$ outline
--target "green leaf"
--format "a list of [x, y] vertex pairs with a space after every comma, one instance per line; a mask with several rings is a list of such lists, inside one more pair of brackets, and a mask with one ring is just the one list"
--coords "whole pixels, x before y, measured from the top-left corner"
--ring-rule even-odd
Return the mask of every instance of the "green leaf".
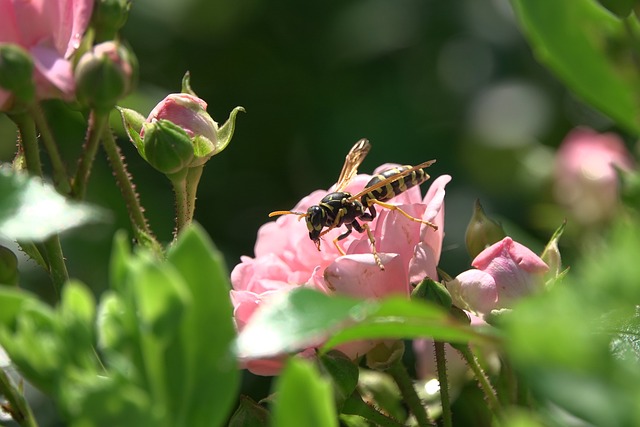
[[8, 328], [3, 325], [0, 329], [0, 344], [5, 350], [14, 364], [18, 367], [23, 376], [46, 393], [54, 393], [68, 366], [67, 351], [59, 333], [60, 326], [53, 310], [33, 297], [23, 301], [15, 320], [15, 326]]
[[638, 323], [637, 303], [640, 299], [640, 265], [637, 261], [637, 255], [640, 251], [640, 224], [617, 224], [607, 241], [595, 246], [592, 252], [575, 265], [562, 282], [543, 294], [524, 300], [516, 306], [511, 314], [501, 319], [506, 335], [504, 343], [515, 368], [525, 379], [535, 395], [545, 396], [548, 401], [593, 425], [622, 426], [640, 424], [640, 416], [634, 403], [640, 399], [640, 373], [637, 369], [638, 359]]
[[487, 338], [451, 318], [441, 308], [418, 301], [411, 301], [401, 298], [392, 298], [380, 301], [366, 301], [336, 296], [331, 296], [305, 288], [299, 288], [291, 292], [276, 297], [254, 314], [251, 321], [243, 330], [239, 336], [236, 344], [238, 355], [242, 358], [263, 358], [296, 351], [326, 342], [323, 348], [325, 350], [342, 343], [355, 340], [430, 337], [441, 340], [455, 342], [481, 341]]
[[273, 427], [297, 427], [301, 426], [310, 427], [327, 427], [338, 426], [337, 416], [333, 400], [330, 383], [321, 377], [312, 363], [306, 360], [292, 358], [288, 362], [282, 374], [278, 379], [275, 389], [277, 396], [273, 411]]
[[240, 375], [235, 357], [230, 350], [235, 334], [232, 307], [229, 296], [230, 282], [222, 256], [213, 245], [202, 228], [195, 224], [182, 232], [178, 240], [168, 251], [167, 260], [175, 267], [186, 283], [191, 296], [189, 308], [184, 314], [176, 342], [167, 352], [167, 369], [170, 375], [169, 382], [176, 425], [221, 425], [231, 412], [239, 389]]
[[0, 327], [9, 328], [13, 328], [15, 325], [16, 319], [26, 302], [30, 300], [36, 300], [35, 296], [20, 289], [9, 287], [0, 286]]
[[105, 212], [95, 207], [70, 201], [55, 191], [51, 185], [43, 183], [40, 179], [2, 169], [0, 173], [0, 234], [12, 240], [26, 240], [41, 241], [54, 234], [91, 222], [104, 221], [107, 217]]
[[632, 60], [633, 56], [634, 44], [629, 38], [624, 23], [601, 7], [594, 0], [512, 0], [521, 25], [538, 59], [553, 71], [574, 91], [587, 102], [591, 104], [609, 116], [619, 124], [636, 133], [640, 133], [640, 108], [637, 89], [639, 85], [638, 74]]

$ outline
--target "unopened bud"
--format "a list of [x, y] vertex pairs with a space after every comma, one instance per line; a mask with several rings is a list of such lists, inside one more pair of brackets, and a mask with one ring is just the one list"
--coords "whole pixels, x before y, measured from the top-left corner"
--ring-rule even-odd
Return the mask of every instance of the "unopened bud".
[[76, 84], [76, 91], [78, 100], [101, 112], [107, 112], [115, 106], [117, 102], [132, 90], [137, 72], [137, 62], [134, 56], [124, 45], [111, 41], [95, 45], [92, 50], [86, 53], [81, 57], [75, 70]]
[[405, 348], [404, 343], [399, 340], [391, 340], [387, 341], [381, 341], [371, 350], [366, 355], [366, 363], [369, 368], [376, 370], [386, 370], [403, 357]]
[[423, 300], [431, 302], [448, 310], [452, 305], [452, 298], [449, 292], [444, 285], [427, 277], [415, 287], [411, 294], [411, 298], [414, 299]]
[[5, 247], [0, 245], [0, 284], [7, 285], [16, 286], [18, 283], [18, 263], [17, 258], [14, 252]]
[[114, 39], [118, 31], [123, 27], [127, 20], [129, 11], [131, 6], [131, 0], [96, 0], [95, 7], [92, 16], [92, 25], [96, 32], [96, 40], [101, 41]]
[[333, 382], [334, 396], [337, 408], [340, 409], [355, 389], [358, 383], [359, 373], [359, 367], [350, 358], [340, 351], [332, 350], [327, 353], [320, 356], [319, 361], [322, 370], [329, 374]]
[[560, 276], [562, 269], [562, 265], [561, 256], [558, 245], [559, 240], [565, 228], [566, 222], [564, 222], [554, 233], [542, 252], [541, 259], [548, 265], [549, 269], [545, 276], [546, 280], [552, 280]]
[[237, 409], [229, 421], [228, 426], [231, 427], [261, 427], [267, 425], [268, 423], [269, 414], [267, 410], [247, 396], [241, 395], [238, 407]]
[[472, 217], [467, 227], [465, 235], [465, 241], [467, 250], [472, 259], [474, 258], [486, 248], [506, 237], [506, 234], [500, 224], [486, 215], [479, 200], [476, 200]]
[[29, 53], [24, 49], [16, 44], [6, 43], [0, 43], [0, 87], [13, 93], [16, 98], [24, 103], [28, 103], [33, 100], [35, 93], [35, 86], [33, 80], [33, 61]]

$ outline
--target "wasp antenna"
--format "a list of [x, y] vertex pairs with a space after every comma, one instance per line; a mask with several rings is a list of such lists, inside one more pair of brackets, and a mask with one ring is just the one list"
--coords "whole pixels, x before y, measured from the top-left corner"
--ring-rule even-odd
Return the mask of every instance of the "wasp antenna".
[[291, 211], [275, 211], [273, 212], [272, 212], [267, 216], [271, 217], [283, 215], [293, 214], [294, 215], [305, 216], [308, 214], [299, 212]]

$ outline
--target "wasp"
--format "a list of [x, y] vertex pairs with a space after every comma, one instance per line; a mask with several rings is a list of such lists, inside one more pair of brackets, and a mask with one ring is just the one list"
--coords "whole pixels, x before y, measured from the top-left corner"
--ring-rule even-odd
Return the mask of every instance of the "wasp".
[[423, 170], [436, 161], [432, 160], [413, 166], [406, 165], [392, 168], [384, 171], [371, 178], [362, 191], [356, 194], [342, 191], [357, 174], [357, 170], [370, 150], [371, 145], [367, 139], [360, 139], [352, 148], [347, 155], [334, 192], [328, 194], [316, 205], [310, 206], [306, 212], [284, 211], [275, 211], [270, 213], [269, 217], [292, 214], [306, 219], [306, 223], [310, 238], [320, 251], [320, 238], [330, 231], [344, 225], [347, 230], [333, 241], [339, 252], [344, 256], [345, 253], [337, 242], [344, 239], [352, 233], [353, 229], [361, 233], [366, 232], [372, 248], [372, 253], [379, 268], [385, 270], [375, 248], [375, 239], [369, 227], [366, 223], [372, 221], [377, 215], [375, 205], [396, 211], [413, 221], [424, 223], [437, 231], [437, 226], [433, 223], [416, 218], [410, 215], [397, 206], [385, 202], [413, 187], [418, 186], [431, 177]]

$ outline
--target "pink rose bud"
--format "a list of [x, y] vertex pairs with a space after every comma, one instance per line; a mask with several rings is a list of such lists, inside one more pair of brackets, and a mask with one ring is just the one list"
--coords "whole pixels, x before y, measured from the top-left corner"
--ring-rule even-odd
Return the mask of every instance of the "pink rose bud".
[[590, 129], [584, 128], [579, 128], [572, 131], [562, 143], [557, 153], [555, 171], [555, 183], [554, 194], [557, 201], [569, 209], [572, 216], [580, 223], [586, 225], [595, 224], [611, 219], [616, 210], [618, 202], [618, 179], [616, 169], [631, 170], [634, 166], [633, 159], [620, 138], [612, 133], [606, 133], [600, 134]]
[[201, 167], [213, 156], [224, 150], [230, 142], [234, 133], [236, 116], [239, 111], [244, 111], [244, 107], [237, 107], [232, 110], [228, 120], [220, 127], [207, 112], [207, 103], [192, 91], [189, 84], [190, 76], [187, 72], [183, 79], [183, 92], [170, 94], [155, 106], [146, 119], [134, 110], [119, 108], [127, 134], [136, 147], [140, 155], [155, 168], [168, 175], [170, 179], [183, 179], [189, 169]]
[[94, 46], [92, 50], [86, 53], [81, 57], [75, 70], [76, 82], [76, 93], [79, 101], [101, 111], [107, 112], [113, 108], [119, 100], [128, 94], [132, 90], [137, 70], [137, 61], [131, 52], [120, 43], [109, 41]]
[[509, 308], [513, 302], [536, 291], [544, 286], [544, 277], [549, 268], [542, 259], [526, 247], [514, 241], [509, 237], [506, 238], [484, 250], [473, 260], [472, 264], [476, 269], [468, 270], [458, 275], [448, 286], [455, 304], [461, 308], [485, 315], [494, 309]]

